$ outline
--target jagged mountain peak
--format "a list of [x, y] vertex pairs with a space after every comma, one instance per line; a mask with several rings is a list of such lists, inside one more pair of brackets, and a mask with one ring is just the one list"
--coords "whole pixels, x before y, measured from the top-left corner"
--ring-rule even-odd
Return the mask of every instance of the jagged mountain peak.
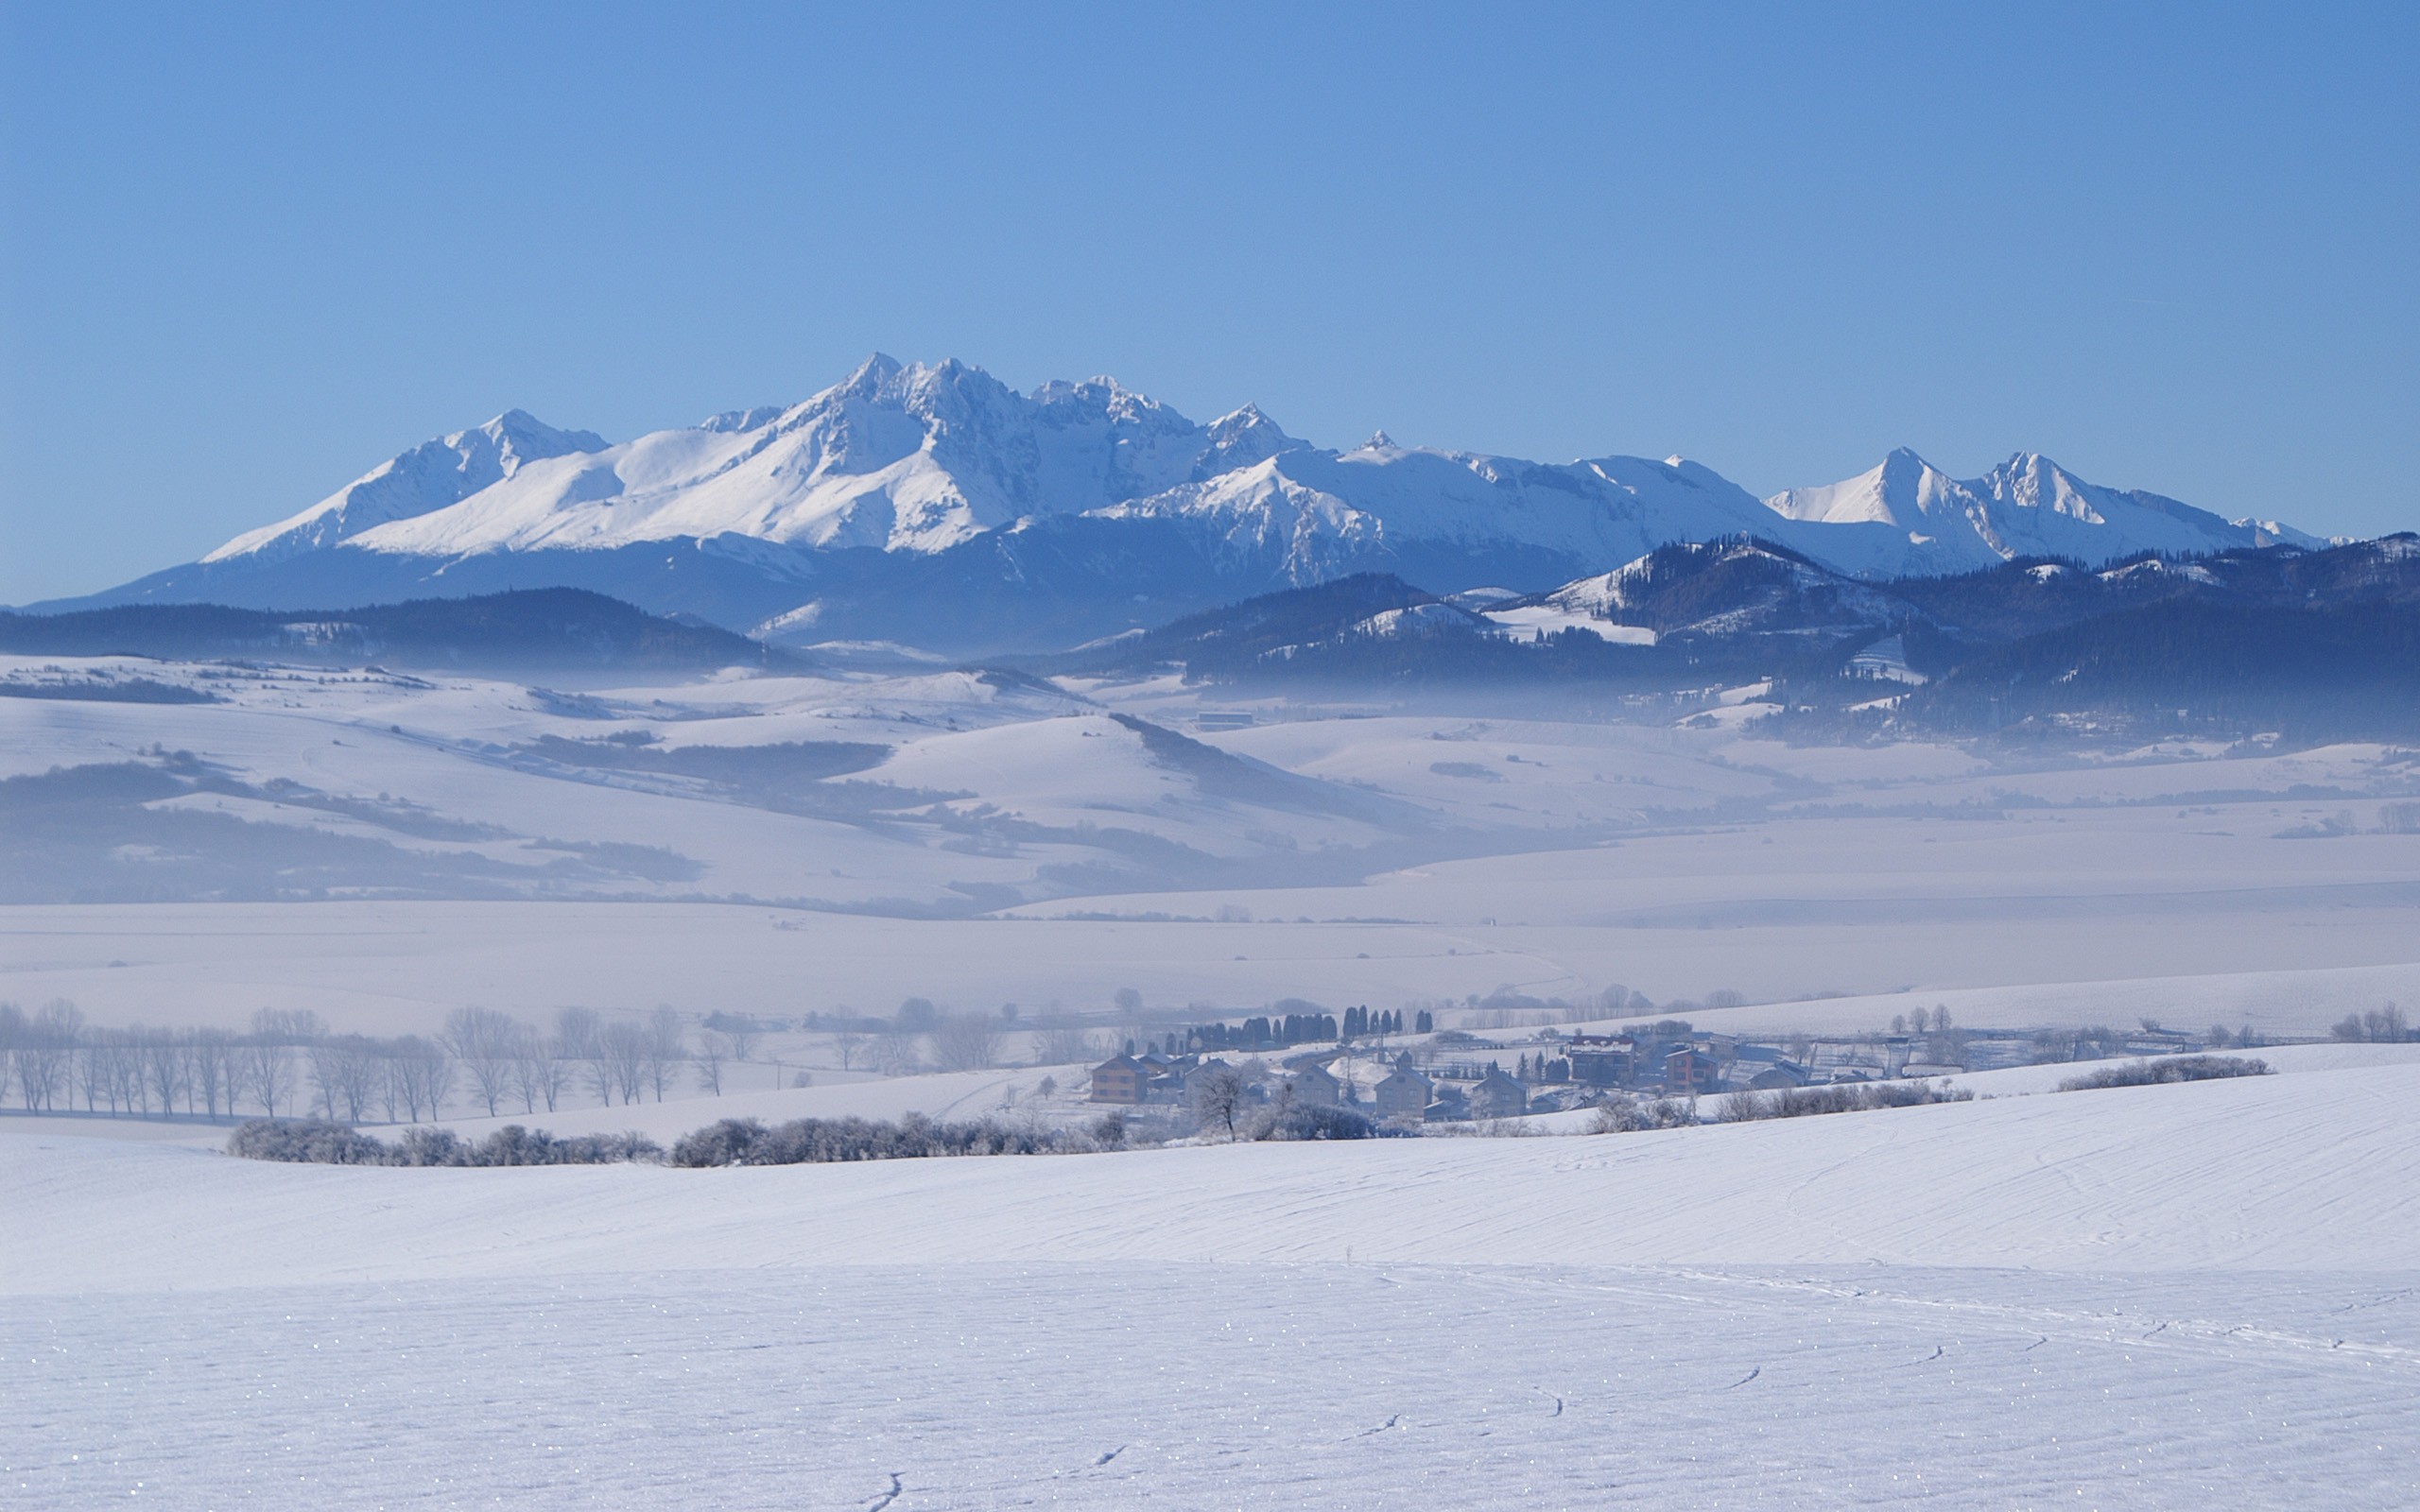
[[[1109, 376], [1046, 382], [1022, 393], [960, 359], [909, 363], [875, 352], [840, 381], [796, 403], [736, 409], [614, 446], [586, 432], [556, 430], [518, 409], [410, 450], [297, 516], [233, 540], [199, 563], [216, 576], [173, 569], [141, 590], [268, 595], [234, 576], [279, 561], [279, 599], [338, 602], [311, 589], [318, 561], [328, 583], [379, 578], [447, 593], [473, 576], [602, 586], [603, 558], [627, 553], [613, 591], [629, 592], [629, 572], [684, 572], [683, 561], [712, 561], [717, 582], [747, 578], [750, 619], [797, 607], [837, 550], [936, 558], [989, 541], [990, 555], [947, 571], [999, 574], [1019, 592], [1047, 597], [1052, 574], [1136, 580], [1113, 598], [1132, 603], [1145, 579], [1182, 598], [1182, 578], [1251, 587], [1310, 583], [1372, 567], [1403, 573], [1443, 592], [1499, 582], [1530, 593], [1634, 561], [1670, 543], [1761, 535], [1831, 571], [1870, 577], [1966, 572], [2024, 555], [2103, 565], [2142, 552], [2202, 553], [2309, 539], [2270, 522], [2229, 522], [2156, 494], [2093, 486], [2036, 452], [2018, 452], [1979, 478], [1960, 482], [1903, 446], [1855, 478], [1757, 499], [1701, 462], [1610, 455], [1557, 464], [1398, 443], [1383, 431], [1341, 453], [1299, 440], [1251, 403], [1202, 424]], [[640, 594], [652, 608], [692, 606]]]
[[610, 443], [593, 432], [559, 430], [514, 407], [483, 423], [422, 443], [369, 472], [337, 492], [284, 521], [237, 536], [202, 558], [205, 563], [250, 557], [277, 558], [341, 543], [381, 526], [442, 509], [515, 476], [531, 464], [564, 455], [606, 451]]

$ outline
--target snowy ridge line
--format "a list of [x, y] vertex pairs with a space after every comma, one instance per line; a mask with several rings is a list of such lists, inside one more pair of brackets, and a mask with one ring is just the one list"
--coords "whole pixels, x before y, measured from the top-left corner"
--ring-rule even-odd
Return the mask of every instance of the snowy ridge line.
[[[411, 449], [284, 521], [239, 534], [196, 561], [95, 596], [95, 602], [280, 599], [343, 598], [342, 585], [419, 584], [442, 594], [499, 557], [527, 563], [505, 576], [523, 586], [552, 580], [617, 592], [675, 562], [659, 549], [678, 542], [701, 584], [688, 608], [721, 603], [727, 623], [813, 623], [820, 578], [838, 552], [931, 558], [989, 540], [1011, 555], [1035, 531], [1037, 565], [1054, 562], [1051, 529], [1075, 525], [1078, 557], [1105, 542], [1143, 558], [1126, 569], [1172, 583], [1237, 562], [1294, 585], [1412, 561], [1443, 591], [1479, 588], [1500, 569], [1540, 589], [1644, 557], [1661, 546], [1746, 535], [1776, 541], [1838, 571], [1865, 578], [1961, 573], [2033, 554], [2100, 565], [2149, 552], [2186, 555], [2325, 541], [2274, 521], [2223, 518], [2158, 494], [2089, 484], [2036, 453], [2019, 453], [1979, 478], [1956, 481], [1905, 449], [1855, 479], [1758, 498], [1699, 462], [1614, 455], [1549, 463], [1374, 438], [1343, 451], [1294, 438], [1251, 404], [1204, 425], [1105, 378], [1015, 392], [981, 369], [954, 360], [907, 366], [877, 352], [848, 377], [796, 404], [742, 410], [619, 442], [546, 426], [518, 410]], [[1007, 578], [1040, 595], [1098, 593], [1098, 583], [1028, 581], [1031, 564], [1008, 566]]]

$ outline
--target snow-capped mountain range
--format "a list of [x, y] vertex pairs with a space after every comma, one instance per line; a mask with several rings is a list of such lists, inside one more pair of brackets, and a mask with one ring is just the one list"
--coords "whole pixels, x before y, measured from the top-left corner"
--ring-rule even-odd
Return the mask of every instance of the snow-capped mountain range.
[[2023, 453], [1979, 480], [1954, 481], [1905, 450], [1858, 478], [1760, 499], [1695, 461], [1612, 456], [1557, 464], [1397, 445], [1382, 434], [1349, 451], [1297, 440], [1251, 405], [1202, 425], [1109, 379], [1049, 383], [1023, 395], [961, 362], [907, 366], [877, 354], [842, 382], [795, 405], [735, 411], [621, 443], [548, 426], [519, 411], [412, 449], [289, 519], [239, 536], [197, 561], [75, 603], [206, 601], [293, 609], [562, 583], [748, 628], [769, 624], [800, 640], [882, 636], [959, 647], [1103, 633], [1241, 594], [1373, 568], [1397, 572], [1441, 593], [1496, 583], [1530, 593], [1616, 567], [1669, 543], [1748, 534], [1777, 541], [1838, 571], [1870, 578], [1966, 571], [2029, 554], [2100, 563], [2151, 550], [2178, 553], [2321, 541], [2271, 521], [2231, 521], [2158, 495], [2089, 485], [2042, 456]]

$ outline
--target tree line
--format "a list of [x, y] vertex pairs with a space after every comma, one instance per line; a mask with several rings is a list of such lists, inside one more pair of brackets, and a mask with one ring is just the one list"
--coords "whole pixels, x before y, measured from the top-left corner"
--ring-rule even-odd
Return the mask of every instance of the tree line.
[[0, 1090], [30, 1112], [78, 1111], [123, 1116], [309, 1117], [344, 1124], [434, 1122], [449, 1106], [499, 1114], [556, 1109], [578, 1098], [604, 1106], [664, 1099], [684, 1075], [717, 1094], [733, 1044], [709, 1030], [691, 1040], [678, 1012], [660, 1007], [644, 1022], [610, 1021], [589, 1007], [563, 1007], [545, 1032], [497, 1010], [474, 1006], [454, 1010], [438, 1035], [384, 1038], [334, 1032], [312, 1011], [262, 1008], [246, 1030], [90, 1026], [76, 1006], [62, 1000], [29, 1015], [13, 1004], [0, 1004]]

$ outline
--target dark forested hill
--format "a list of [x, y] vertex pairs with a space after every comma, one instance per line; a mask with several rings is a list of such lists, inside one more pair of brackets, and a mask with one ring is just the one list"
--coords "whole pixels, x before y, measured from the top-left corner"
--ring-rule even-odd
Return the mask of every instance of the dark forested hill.
[[420, 667], [701, 669], [790, 660], [731, 631], [655, 616], [611, 597], [573, 589], [542, 589], [461, 599], [431, 599], [342, 610], [278, 612], [200, 605], [135, 605], [48, 615], [0, 612], [0, 651], [22, 655], [86, 656], [122, 654], [182, 660], [261, 659], [286, 662], [361, 663], [371, 662]]
[[2381, 601], [2303, 607], [2228, 603], [2181, 596], [2037, 634], [1974, 656], [1943, 679], [1910, 695], [1895, 713], [1907, 724], [1953, 731], [1999, 730], [2021, 725], [2072, 729], [2093, 722], [2137, 730], [2276, 731], [2298, 739], [2405, 738], [2420, 734], [2420, 606]]

